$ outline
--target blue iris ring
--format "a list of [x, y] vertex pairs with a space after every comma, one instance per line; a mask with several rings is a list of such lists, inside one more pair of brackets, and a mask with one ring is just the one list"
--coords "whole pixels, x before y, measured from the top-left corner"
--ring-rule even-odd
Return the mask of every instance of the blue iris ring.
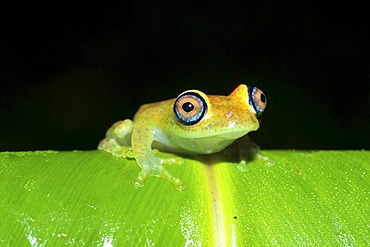
[[[206, 102], [202, 96], [197, 93], [193, 92], [185, 92], [176, 99], [173, 109], [175, 114], [177, 118], [182, 124], [187, 125], [194, 125], [200, 121], [201, 121], [207, 111], [207, 106]], [[199, 107], [193, 107], [199, 110], [199, 112], [193, 116], [191, 117], [187, 117], [181, 114], [181, 113], [178, 108], [179, 106], [179, 102], [185, 98], [185, 97], [195, 99], [196, 101], [199, 105]], [[180, 106], [185, 112], [184, 105], [187, 104], [191, 104], [191, 102], [185, 101], [185, 104], [180, 105]]]
[[262, 114], [264, 110], [265, 109], [260, 108], [256, 103], [255, 94], [256, 90], [258, 90], [258, 88], [256, 87], [252, 87], [248, 86], [249, 100], [249, 104], [252, 105], [252, 106], [255, 111], [257, 115], [257, 117], [260, 117]]

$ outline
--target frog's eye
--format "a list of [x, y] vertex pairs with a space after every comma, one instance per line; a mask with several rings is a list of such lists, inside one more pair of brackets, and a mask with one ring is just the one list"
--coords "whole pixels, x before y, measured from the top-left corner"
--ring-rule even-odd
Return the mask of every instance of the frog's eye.
[[257, 118], [258, 116], [259, 118], [265, 109], [267, 104], [267, 99], [264, 93], [259, 88], [255, 87], [248, 87], [249, 91], [249, 97], [250, 103], [253, 107], [257, 114]]
[[186, 125], [193, 125], [199, 122], [204, 116], [207, 110], [207, 106], [206, 102], [202, 96], [197, 93], [193, 92], [186, 92], [182, 94], [176, 99], [176, 100], [174, 104], [174, 111], [179, 121]]

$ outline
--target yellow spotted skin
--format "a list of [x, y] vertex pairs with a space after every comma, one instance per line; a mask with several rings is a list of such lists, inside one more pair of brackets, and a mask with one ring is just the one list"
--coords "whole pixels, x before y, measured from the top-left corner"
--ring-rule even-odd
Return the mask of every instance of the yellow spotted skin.
[[259, 127], [259, 123], [256, 112], [250, 104], [250, 97], [247, 85], [241, 84], [229, 96], [218, 96], [212, 95], [208, 96], [202, 92], [197, 90], [187, 90], [180, 95], [196, 95], [197, 99], [200, 98], [205, 110], [204, 115], [194, 124], [185, 124], [178, 118], [174, 112], [174, 106], [176, 98], [159, 102], [148, 104], [141, 106], [135, 115], [133, 121], [127, 119], [116, 123], [107, 131], [106, 138], [101, 141], [98, 148], [111, 153], [116, 156], [135, 158], [138, 165], [142, 170], [133, 184], [139, 187], [144, 185], [145, 180], [152, 176], [161, 177], [173, 183], [178, 190], [184, 189], [184, 183], [179, 179], [171, 175], [162, 165], [177, 162], [181, 162], [181, 160], [168, 159], [168, 160], [157, 157], [152, 149], [155, 148], [163, 151], [172, 152], [194, 154], [203, 153], [207, 154], [221, 151], [237, 139], [245, 136], [248, 132], [257, 130]]

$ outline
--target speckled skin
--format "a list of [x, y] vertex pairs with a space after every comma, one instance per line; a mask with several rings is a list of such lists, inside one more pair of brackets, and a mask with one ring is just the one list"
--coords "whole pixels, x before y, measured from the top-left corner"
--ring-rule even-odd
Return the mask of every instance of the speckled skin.
[[178, 120], [173, 111], [174, 99], [148, 104], [141, 106], [135, 115], [133, 121], [127, 119], [116, 123], [107, 131], [106, 138], [101, 141], [98, 148], [111, 153], [116, 156], [121, 156], [135, 158], [137, 163], [142, 170], [134, 183], [137, 186], [143, 186], [144, 181], [151, 176], [158, 176], [170, 181], [179, 189], [183, 188], [183, 184], [179, 179], [172, 176], [161, 164], [179, 162], [178, 160], [161, 159], [156, 156], [152, 149], [153, 148], [166, 151], [175, 152], [196, 154], [197, 153], [214, 153], [222, 150], [234, 141], [250, 132], [259, 129], [259, 122], [253, 108], [249, 103], [249, 98], [247, 86], [241, 83], [229, 96], [208, 96], [197, 90], [188, 90], [197, 93], [203, 97], [208, 107], [206, 114], [201, 121], [196, 124], [191, 126], [185, 125]]

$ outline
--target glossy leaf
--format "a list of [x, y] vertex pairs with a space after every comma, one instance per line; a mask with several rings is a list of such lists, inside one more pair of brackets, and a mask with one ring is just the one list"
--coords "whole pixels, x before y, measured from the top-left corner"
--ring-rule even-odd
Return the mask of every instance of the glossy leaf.
[[243, 246], [250, 245], [313, 246], [339, 246], [370, 245], [369, 232], [370, 211], [369, 191], [370, 152], [366, 151], [262, 151], [263, 155], [268, 156], [273, 164], [259, 159], [242, 166], [229, 162], [221, 154], [184, 158], [185, 163], [167, 167], [169, 171], [187, 183], [187, 189], [178, 192], [171, 183], [159, 178], [150, 178], [143, 188], [136, 188], [131, 184], [140, 170], [134, 161], [123, 158], [115, 158], [106, 153], [97, 151], [73, 152], [24, 152], [0, 153], [0, 218], [0, 245], [19, 246], [54, 246], [58, 245], [77, 246], [169, 246]]

